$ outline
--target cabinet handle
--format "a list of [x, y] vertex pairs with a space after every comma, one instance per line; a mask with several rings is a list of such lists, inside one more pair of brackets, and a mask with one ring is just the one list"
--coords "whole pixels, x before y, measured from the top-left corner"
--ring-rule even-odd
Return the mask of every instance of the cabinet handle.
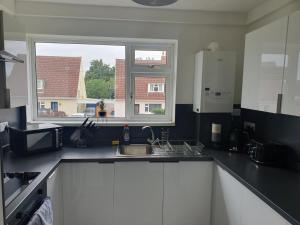
[[282, 99], [283, 95], [282, 94], [278, 94], [277, 99], [277, 108], [276, 112], [279, 113], [281, 113], [282, 107]]

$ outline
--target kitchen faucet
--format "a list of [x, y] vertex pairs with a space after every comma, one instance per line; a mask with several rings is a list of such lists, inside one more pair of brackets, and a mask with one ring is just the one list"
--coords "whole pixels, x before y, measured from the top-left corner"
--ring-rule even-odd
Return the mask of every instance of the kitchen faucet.
[[151, 133], [151, 139], [149, 138], [147, 139], [147, 143], [148, 142], [152, 145], [156, 143], [157, 141], [155, 138], [155, 136], [153, 130], [151, 126], [145, 126], [141, 128], [143, 129], [141, 130], [144, 130], [148, 128], [150, 129]]

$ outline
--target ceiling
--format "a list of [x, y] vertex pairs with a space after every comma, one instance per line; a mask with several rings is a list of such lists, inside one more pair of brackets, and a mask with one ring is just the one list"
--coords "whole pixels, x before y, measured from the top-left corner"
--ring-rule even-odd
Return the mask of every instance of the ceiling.
[[[175, 4], [167, 6], [161, 7], [160, 8], [174, 9], [183, 10], [202, 10], [207, 11], [240, 12], [247, 12], [258, 6], [263, 3], [269, 0], [179, 0]], [[135, 7], [148, 8], [137, 4], [130, 0], [16, 0], [16, 2], [36, 2], [59, 3], [75, 4], [94, 5], [113, 6], [126, 7]]]

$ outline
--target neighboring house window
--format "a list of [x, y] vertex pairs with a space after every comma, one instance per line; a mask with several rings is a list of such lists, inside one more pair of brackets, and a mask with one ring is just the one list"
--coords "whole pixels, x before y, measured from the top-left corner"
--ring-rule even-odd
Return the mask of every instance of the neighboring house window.
[[[28, 39], [32, 54], [31, 56], [33, 80], [36, 84], [37, 90], [32, 90], [33, 109], [41, 109], [41, 101], [46, 103], [43, 110], [33, 111], [33, 119], [59, 122], [82, 121], [79, 117], [98, 117], [96, 109], [105, 111], [106, 120], [96, 120], [105, 123], [120, 121], [122, 123], [126, 122], [151, 123], [175, 123], [176, 65], [177, 41], [171, 40], [125, 39], [93, 38], [48, 36], [31, 35]], [[47, 86], [44, 85], [44, 80], [47, 80]]]
[[157, 84], [152, 83], [148, 84], [148, 92], [164, 92], [164, 84]]
[[145, 104], [145, 112], [151, 113], [154, 114], [162, 113], [164, 112], [160, 110], [162, 110], [162, 105], [160, 104]]
[[44, 81], [40, 79], [38, 79], [37, 82], [37, 89], [38, 91], [42, 91], [44, 88]]

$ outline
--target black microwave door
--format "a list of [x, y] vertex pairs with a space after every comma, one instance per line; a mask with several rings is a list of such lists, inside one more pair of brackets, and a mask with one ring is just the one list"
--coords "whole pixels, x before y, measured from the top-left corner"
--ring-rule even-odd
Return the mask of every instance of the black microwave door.
[[47, 149], [52, 148], [53, 144], [53, 132], [49, 131], [45, 132], [42, 132], [27, 134], [26, 138], [27, 146], [27, 151], [29, 152], [33, 152], [42, 149]]

